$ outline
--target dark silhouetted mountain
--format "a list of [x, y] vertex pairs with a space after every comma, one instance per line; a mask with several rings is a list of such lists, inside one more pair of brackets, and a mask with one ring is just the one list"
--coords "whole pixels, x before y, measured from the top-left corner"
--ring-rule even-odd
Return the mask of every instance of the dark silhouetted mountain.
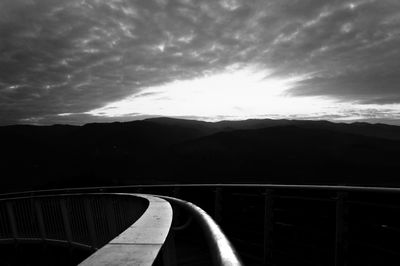
[[119, 123], [97, 123], [80, 126], [57, 125], [51, 126], [29, 126], [21, 125], [0, 127], [0, 137], [2, 178], [0, 182], [2, 191], [24, 189], [75, 186], [128, 184], [166, 182], [250, 182], [314, 183], [391, 184], [398, 185], [396, 174], [400, 151], [400, 127], [380, 124], [355, 123], [351, 124], [340, 124], [323, 121], [277, 120], [257, 120], [208, 122], [167, 118], [153, 118], [148, 120]]
[[283, 126], [288, 126], [292, 125], [300, 128], [311, 129], [324, 129], [339, 132], [355, 134], [374, 137], [391, 139], [396, 140], [400, 140], [400, 127], [381, 124], [371, 124], [358, 122], [349, 124], [343, 123], [334, 123], [326, 121], [298, 120], [278, 120], [264, 119], [260, 120], [254, 119], [239, 121], [223, 121], [215, 123], [222, 129], [231, 129], [235, 130], [240, 129], [258, 129], [270, 127]]
[[162, 117], [160, 118], [153, 118], [145, 120], [164, 125], [169, 125], [187, 127], [195, 127], [197, 128], [206, 134], [211, 134], [220, 131], [226, 131], [244, 129], [257, 129], [280, 126], [286, 126], [293, 125], [301, 128], [318, 129], [324, 129], [339, 132], [348, 133], [366, 136], [390, 139], [395, 140], [400, 140], [400, 126], [396, 126], [383, 124], [371, 124], [363, 122], [347, 123], [336, 123], [320, 120], [291, 120], [283, 119], [279, 120], [267, 119], [253, 119], [234, 121], [222, 121], [213, 123], [209, 122], [191, 120], [168, 118]]
[[261, 182], [266, 180], [270, 182], [297, 183], [328, 183], [377, 184], [397, 182], [397, 170], [400, 160], [400, 142], [391, 140], [345, 133], [321, 129], [312, 129], [293, 126], [278, 126], [269, 128], [223, 132], [218, 133], [177, 145], [173, 148], [173, 152], [177, 157], [183, 173], [195, 169], [193, 173], [199, 177], [206, 176], [214, 176], [224, 180], [235, 180], [241, 182]]

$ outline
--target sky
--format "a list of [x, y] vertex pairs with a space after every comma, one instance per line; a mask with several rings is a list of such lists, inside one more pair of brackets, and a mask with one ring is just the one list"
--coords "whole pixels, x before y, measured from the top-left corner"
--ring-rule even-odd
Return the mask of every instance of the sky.
[[335, 121], [367, 121], [400, 125], [400, 0], [135, 0], [1, 0], [0, 5], [0, 124], [82, 124], [90, 122], [126, 121], [155, 116], [166, 116], [198, 119], [210, 121], [256, 118], [321, 119]]

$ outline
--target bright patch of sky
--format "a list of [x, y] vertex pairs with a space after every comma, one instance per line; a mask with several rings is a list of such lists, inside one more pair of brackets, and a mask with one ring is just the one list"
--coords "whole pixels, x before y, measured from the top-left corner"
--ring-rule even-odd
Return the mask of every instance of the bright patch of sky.
[[[242, 119], [258, 117], [268, 117], [279, 118], [296, 117], [309, 118], [328, 115], [341, 120], [354, 120], [368, 118], [371, 109], [380, 109], [379, 105], [364, 105], [348, 102], [340, 102], [332, 98], [323, 96], [292, 96], [287, 93], [289, 89], [293, 89], [299, 82], [309, 77], [302, 75], [285, 78], [279, 78], [271, 76], [269, 71], [262, 71], [253, 66], [242, 68], [228, 68], [220, 73], [205, 75], [201, 77], [189, 80], [178, 80], [157, 86], [142, 89], [140, 93], [136, 93], [122, 100], [110, 103], [103, 107], [92, 110], [86, 113], [95, 116], [118, 117], [128, 116], [132, 114], [144, 114], [160, 116], [172, 116], [179, 117], [183, 116], [198, 117], [209, 121], [213, 121], [225, 117], [231, 119]], [[398, 103], [389, 107], [385, 105], [385, 112], [389, 109], [394, 112], [400, 109]]]

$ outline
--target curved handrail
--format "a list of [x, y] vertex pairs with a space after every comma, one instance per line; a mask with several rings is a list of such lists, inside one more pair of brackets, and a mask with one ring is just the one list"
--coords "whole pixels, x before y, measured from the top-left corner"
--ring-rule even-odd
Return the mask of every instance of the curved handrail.
[[[131, 226], [122, 233], [81, 263], [80, 266], [115, 265], [152, 265], [165, 241], [172, 223], [172, 209], [170, 205], [167, 201], [160, 198], [141, 194], [134, 194], [136, 195], [145, 198], [149, 201], [149, 205], [145, 213]], [[117, 194], [120, 195], [130, 195], [128, 194]]]
[[156, 195], [156, 196], [167, 200], [173, 204], [177, 205], [190, 213], [202, 228], [205, 232], [205, 235], [207, 239], [212, 257], [214, 265], [223, 266], [239, 266], [243, 265], [240, 259], [235, 250], [220, 228], [208, 214], [203, 210], [199, 207], [192, 203], [179, 199], [171, 197], [165, 196]]
[[[49, 243], [64, 242], [77, 247], [84, 247], [87, 249], [100, 248], [94, 253], [80, 264], [81, 266], [102, 265], [152, 265], [166, 239], [172, 224], [172, 208], [169, 202], [187, 210], [203, 229], [210, 248], [210, 252], [214, 265], [223, 266], [238, 266], [242, 265], [239, 258], [234, 249], [219, 227], [207, 213], [197, 206], [189, 202], [170, 197], [142, 194], [120, 193], [78, 193], [74, 194], [59, 194], [28, 196], [0, 199], [0, 202], [25, 201], [34, 200], [37, 202], [44, 199], [56, 202], [70, 197], [123, 196], [131, 196], [147, 200], [149, 203], [146, 210], [135, 222], [119, 235], [103, 246], [94, 246], [86, 245], [66, 239], [42, 239], [36, 237], [31, 241], [41, 240]], [[65, 221], [60, 221], [62, 225]], [[70, 229], [64, 231], [71, 231], [71, 227]], [[30, 241], [25, 238], [24, 241]], [[14, 239], [19, 241], [22, 239]]]
[[[344, 251], [346, 236], [343, 229], [348, 222], [345, 214], [348, 210], [348, 206], [363, 204], [367, 206], [375, 203], [367, 202], [365, 200], [368, 193], [378, 193], [373, 195], [379, 197], [387, 193], [391, 198], [400, 192], [400, 188], [396, 187], [372, 187], [350, 186], [312, 185], [293, 185], [271, 184], [176, 184], [142, 185], [103, 187], [76, 188], [40, 191], [35, 191], [20, 193], [12, 193], [12, 195], [39, 195], [42, 193], [55, 194], [63, 192], [77, 193], [98, 191], [107, 192], [129, 191], [158, 193], [156, 188], [162, 188], [160, 194], [188, 195], [179, 189], [171, 191], [171, 188], [189, 188], [195, 188], [216, 189], [214, 195], [214, 211], [217, 217], [222, 203], [221, 199], [222, 195], [220, 188], [232, 188], [232, 191], [236, 191], [236, 188], [247, 188], [256, 189], [256, 193], [263, 196], [260, 200], [265, 200], [261, 210], [264, 213], [263, 252], [261, 259], [265, 263], [271, 258], [272, 250], [270, 242], [273, 229], [273, 222], [272, 217], [274, 202], [275, 198], [300, 199], [310, 199], [324, 202], [329, 201], [330, 206], [335, 208], [330, 210], [335, 220], [334, 226], [329, 222], [329, 230], [335, 231], [335, 261], [343, 261]], [[329, 192], [326, 198], [312, 197], [297, 196], [293, 194], [306, 192], [307, 191], [322, 192]], [[163, 196], [159, 196], [182, 208], [189, 208], [187, 202], [181, 200]], [[217, 258], [213, 260], [220, 265], [236, 265], [231, 263], [224, 264], [223, 256], [223, 252], [218, 251]], [[388, 197], [380, 202], [376, 203], [379, 206], [386, 206], [398, 208], [399, 204], [388, 205]], [[203, 226], [201, 222], [196, 222], [206, 230], [205, 236], [212, 235], [212, 226], [209, 225]], [[214, 249], [216, 244], [209, 240], [211, 249]], [[389, 228], [384, 222], [381, 228]], [[196, 214], [192, 216], [199, 221]], [[228, 194], [231, 189], [226, 189]], [[283, 191], [283, 196], [278, 194]], [[241, 254], [245, 257], [246, 253]], [[6, 194], [0, 196], [6, 196]]]
[[[189, 192], [194, 188], [213, 189], [213, 205], [208, 205], [210, 199], [206, 199], [204, 206], [213, 207], [218, 221], [223, 201], [221, 197], [226, 193], [232, 195], [240, 188], [251, 188], [264, 202], [260, 205], [259, 212], [263, 217], [262, 247], [262, 253], [257, 253], [255, 259], [264, 263], [271, 261], [273, 251], [274, 227], [273, 213], [276, 199], [279, 205], [280, 198], [284, 200], [310, 199], [317, 202], [329, 202], [329, 216], [336, 222], [327, 224], [324, 228], [330, 232], [334, 232], [335, 245], [328, 245], [333, 254], [336, 265], [343, 265], [346, 255], [346, 246], [351, 239], [345, 229], [350, 224], [358, 221], [356, 219], [350, 220], [348, 213], [350, 209], [369, 206], [384, 206], [389, 207], [388, 217], [395, 217], [391, 210], [399, 208], [398, 201], [393, 202], [393, 198], [398, 199], [400, 188], [396, 187], [372, 187], [350, 186], [312, 185], [255, 184], [160, 184], [158, 185], [142, 185], [102, 187], [76, 188], [6, 194], [0, 196], [4, 197], [8, 195], [39, 195], [46, 193], [55, 195], [64, 192], [76, 193], [91, 192], [104, 192], [139, 191], [163, 194], [188, 195], [184, 188], [188, 188]], [[237, 265], [229, 262], [224, 264], [224, 248], [218, 248], [217, 234], [213, 236], [213, 226], [207, 225], [207, 218], [202, 223], [196, 214], [192, 214], [198, 224], [206, 231], [204, 235], [209, 238], [214, 236], [214, 240], [208, 239], [210, 248], [217, 250], [214, 261], [217, 265]], [[388, 226], [387, 220], [382, 220], [382, 222], [375, 224], [370, 223], [377, 231], [382, 230], [390, 232], [399, 228]], [[186, 209], [196, 209], [186, 202], [178, 199], [160, 196], [174, 204]], [[381, 213], [372, 213], [366, 212], [363, 217], [372, 217]], [[253, 255], [242, 250], [242, 256], [249, 258]], [[229, 245], [221, 244], [227, 246], [232, 250], [228, 252], [228, 257], [235, 253]], [[202, 194], [187, 198], [196, 199], [202, 198]], [[377, 250], [383, 250], [387, 247], [381, 245], [376, 247]], [[369, 196], [380, 200], [376, 203]], [[311, 195], [304, 195], [304, 192], [312, 192]], [[242, 194], [247, 197], [247, 189]], [[321, 196], [319, 192], [328, 193]], [[227, 208], [228, 215], [230, 210]]]
[[62, 192], [67, 193], [100, 192], [133, 188], [131, 189], [144, 188], [159, 188], [164, 187], [168, 188], [183, 187], [204, 187], [227, 188], [231, 187], [250, 188], [281, 189], [299, 190], [303, 189], [312, 190], [340, 191], [347, 192], [363, 192], [386, 193], [400, 193], [400, 187], [390, 187], [368, 186], [358, 186], [336, 185], [323, 185], [279, 184], [248, 184], [244, 183], [242, 184], [238, 183], [232, 184], [210, 183], [212, 184], [166, 184], [144, 185], [109, 186], [87, 187], [75, 188], [77, 187], [56, 189], [34, 190], [30, 190], [17, 192], [1, 193], [0, 197], [5, 197], [23, 195], [38, 195], [52, 193], [60, 193]]
[[[78, 194], [68, 194], [29, 196], [0, 199], [0, 208], [2, 220], [0, 220], [0, 235], [5, 238], [0, 241], [6, 243], [20, 243], [41, 242], [66, 245], [97, 251], [79, 265], [152, 265], [166, 239], [172, 223], [172, 208], [167, 200], [148, 195], [125, 193], [80, 193]], [[76, 223], [76, 219], [80, 219], [79, 227]], [[26, 219], [27, 215], [31, 216], [31, 219]], [[135, 209], [129, 210], [133, 205]], [[117, 197], [124, 200], [116, 200]]]

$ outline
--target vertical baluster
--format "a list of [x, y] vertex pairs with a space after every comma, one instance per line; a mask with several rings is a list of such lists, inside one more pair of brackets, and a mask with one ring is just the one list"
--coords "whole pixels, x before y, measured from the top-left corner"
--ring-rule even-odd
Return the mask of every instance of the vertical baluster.
[[33, 237], [37, 236], [37, 230], [36, 230], [34, 221], [36, 221], [33, 218], [32, 201], [32, 199], [26, 201], [26, 206], [25, 213], [27, 214], [28, 218], [28, 224], [27, 229], [28, 227], [27, 233], [27, 237]]
[[263, 259], [264, 265], [272, 265], [272, 257], [273, 231], [274, 227], [273, 220], [273, 206], [274, 202], [273, 195], [273, 191], [270, 189], [266, 189], [264, 195], [264, 246], [264, 250]]
[[98, 248], [96, 234], [95, 226], [93, 218], [92, 210], [91, 209], [90, 198], [86, 198], [88, 199], [84, 199], [85, 215], [88, 227], [89, 235], [92, 245], [93, 249], [97, 249]]
[[79, 222], [79, 234], [81, 241], [85, 242], [89, 238], [88, 235], [87, 231], [85, 230], [87, 225], [86, 226], [85, 219], [85, 212], [84, 207], [82, 203], [82, 199], [76, 199], [75, 197], [75, 207], [77, 211], [77, 216], [76, 220], [78, 224]]
[[108, 225], [109, 232], [110, 236], [109, 237], [110, 239], [114, 238], [117, 234], [116, 224], [116, 220], [113, 202], [112, 198], [108, 197], [106, 199], [106, 204], [105, 208], [106, 212], [106, 217]]
[[8, 200], [6, 204], [8, 219], [10, 224], [12, 236], [13, 237], [15, 241], [17, 241], [18, 235], [18, 233], [16, 221], [13, 208], [13, 203], [9, 201]]
[[335, 266], [342, 266], [346, 265], [345, 258], [346, 245], [345, 240], [346, 240], [345, 236], [346, 232], [346, 210], [345, 201], [348, 195], [346, 192], [338, 192], [336, 200], [336, 222], [335, 245]]
[[39, 232], [40, 236], [43, 241], [46, 239], [46, 231], [44, 222], [43, 217], [42, 209], [40, 200], [36, 199], [35, 201], [34, 199], [34, 204], [36, 215], [37, 222], [38, 224]]
[[32, 216], [33, 213], [32, 208], [32, 201], [30, 200], [26, 200], [24, 206], [25, 204], [24, 212], [27, 217], [27, 224], [26, 237], [31, 238], [31, 237], [35, 237], [35, 233], [37, 232], [35, 227], [34, 220]]
[[92, 214], [94, 215], [94, 219], [93, 220], [95, 223], [96, 228], [97, 244], [101, 246], [102, 245], [106, 243], [107, 243], [107, 234], [109, 234], [109, 225], [107, 217], [108, 217], [107, 213], [105, 211], [106, 202], [103, 197], [95, 197], [94, 201], [95, 203], [95, 207], [93, 210]]
[[32, 236], [30, 235], [31, 227], [31, 217], [29, 217], [28, 206], [29, 202], [26, 200], [22, 200], [21, 203], [21, 208], [20, 210], [22, 218], [22, 224], [24, 224], [24, 237], [28, 238]]
[[13, 212], [15, 219], [16, 225], [18, 229], [18, 237], [21, 238], [25, 238], [27, 230], [26, 230], [25, 213], [23, 209], [24, 205], [24, 200], [15, 200], [13, 204]]
[[5, 229], [6, 227], [4, 223], [4, 211], [2, 202], [0, 202], [0, 237], [2, 238], [6, 238], [7, 234], [6, 230]]
[[60, 199], [60, 205], [63, 221], [64, 228], [66, 236], [67, 241], [71, 244], [73, 240], [72, 233], [71, 229], [70, 220], [69, 214], [66, 205], [66, 200], [67, 199], [64, 198]]

